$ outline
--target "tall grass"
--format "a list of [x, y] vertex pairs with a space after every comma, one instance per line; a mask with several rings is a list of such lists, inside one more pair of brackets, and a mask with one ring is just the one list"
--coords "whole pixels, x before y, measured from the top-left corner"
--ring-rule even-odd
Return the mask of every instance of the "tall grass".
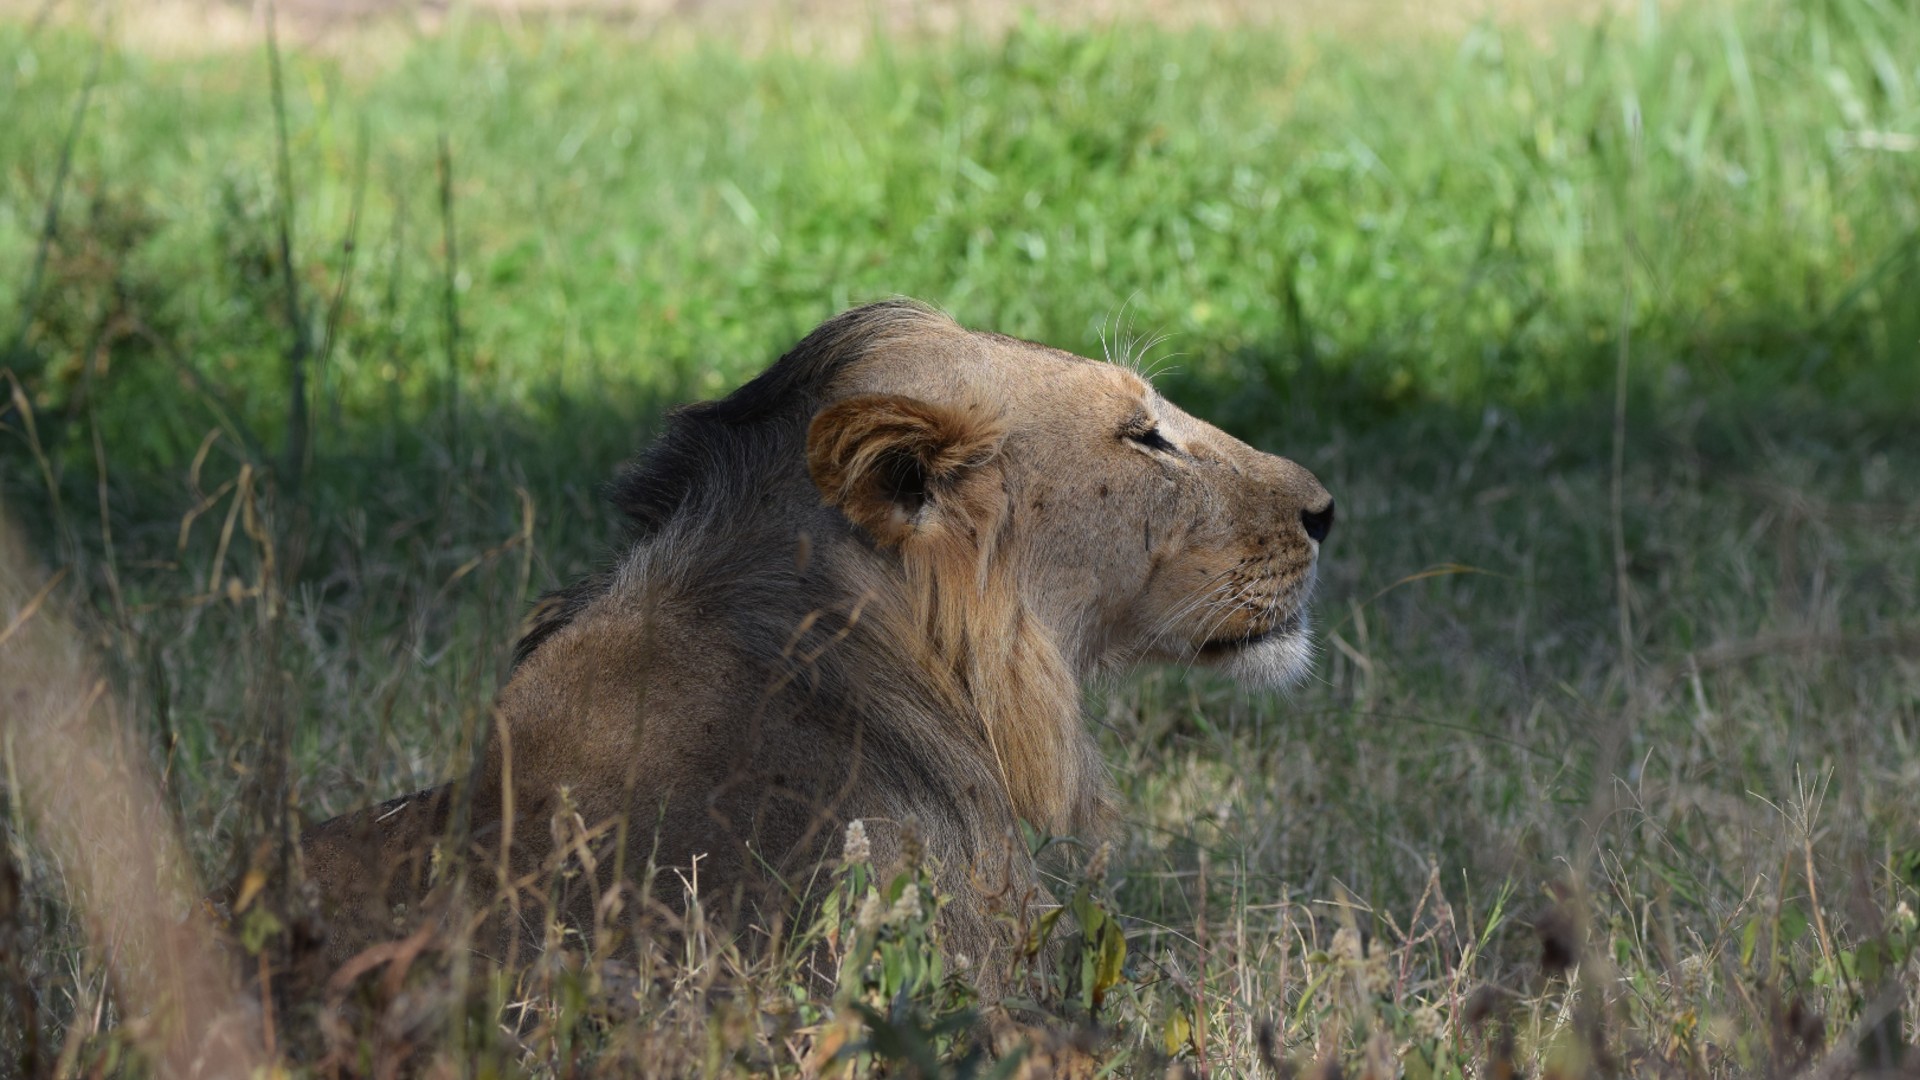
[[[1097, 1053], [1132, 1075], [1334, 1061], [1373, 1075], [1616, 1071], [1727, 1075], [1890, 1061], [1915, 1021], [1920, 792], [1920, 503], [1906, 479], [1920, 469], [1920, 16], [1880, 0], [1655, 7], [1539, 41], [1489, 25], [1456, 39], [1291, 37], [1272, 31], [1058, 31], [1029, 22], [1002, 39], [884, 46], [853, 60], [654, 45], [563, 22], [509, 32], [474, 18], [395, 53], [285, 55], [286, 184], [264, 53], [161, 60], [59, 29], [0, 24], [0, 321], [19, 391], [1, 414], [0, 510], [69, 568], [68, 588], [204, 874], [222, 881], [260, 863], [274, 804], [317, 818], [450, 776], [466, 760], [528, 599], [598, 564], [618, 535], [596, 489], [670, 401], [723, 392], [838, 307], [899, 292], [941, 302], [965, 321], [1091, 353], [1164, 333], [1150, 360], [1174, 400], [1316, 470], [1342, 507], [1325, 563], [1317, 677], [1291, 696], [1248, 695], [1207, 676], [1166, 670], [1089, 693], [1128, 819], [1103, 889], [1128, 931], [1129, 975], [1100, 1014]], [[672, 1060], [677, 1073], [804, 1069], [809, 1047], [851, 1016], [795, 972], [715, 944], [653, 972], [551, 966], [434, 998], [460, 966], [420, 964], [411, 995], [356, 998], [348, 1027], [389, 1058], [542, 1073]], [[112, 949], [88, 940], [11, 801], [4, 961], [35, 1009], [0, 1032], [9, 1053], [33, 1030], [73, 1061], [109, 1062], [130, 1043], [106, 987]], [[295, 501], [287, 483], [289, 341], [312, 340], [310, 472]], [[303, 931], [287, 897], [237, 930], [276, 964]], [[286, 782], [262, 780], [286, 731]]]

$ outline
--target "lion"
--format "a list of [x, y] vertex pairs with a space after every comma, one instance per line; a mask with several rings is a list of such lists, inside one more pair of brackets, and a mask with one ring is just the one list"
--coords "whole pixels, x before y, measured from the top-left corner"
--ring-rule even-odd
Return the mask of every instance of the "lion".
[[[1305, 467], [1246, 445], [1172, 405], [1129, 368], [963, 326], [915, 301], [862, 306], [823, 323], [760, 375], [725, 398], [676, 410], [651, 448], [617, 479], [612, 497], [631, 522], [630, 542], [613, 566], [542, 600], [522, 637], [479, 763], [461, 782], [400, 798], [309, 828], [300, 846], [333, 928], [327, 951], [339, 961], [393, 931], [392, 918], [423, 903], [437, 839], [453, 833], [473, 855], [468, 900], [503, 912], [475, 945], [502, 958], [539, 946], [550, 922], [605, 933], [607, 892], [651, 880], [651, 891], [623, 909], [682, 912], [696, 882], [706, 916], [766, 919], [792, 907], [848, 822], [863, 821], [878, 864], [913, 844], [950, 899], [939, 914], [949, 950], [985, 959], [1007, 945], [1006, 898], [1046, 896], [1016, 829], [1023, 820], [1045, 835], [1099, 838], [1116, 817], [1110, 780], [1079, 710], [1082, 684], [1153, 661], [1214, 666], [1255, 687], [1283, 686], [1310, 665], [1309, 607], [1319, 550], [1334, 521], [1334, 499]], [[575, 856], [594, 869], [553, 886], [554, 867]]]

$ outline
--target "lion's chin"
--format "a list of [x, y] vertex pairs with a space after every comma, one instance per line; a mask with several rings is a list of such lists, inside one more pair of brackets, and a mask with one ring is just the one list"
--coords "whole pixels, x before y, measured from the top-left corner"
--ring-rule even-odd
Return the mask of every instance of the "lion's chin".
[[1288, 687], [1301, 681], [1311, 668], [1313, 657], [1309, 615], [1303, 611], [1287, 620], [1282, 627], [1246, 642], [1209, 644], [1203, 651], [1202, 657], [1218, 670], [1249, 687], [1276, 689]]

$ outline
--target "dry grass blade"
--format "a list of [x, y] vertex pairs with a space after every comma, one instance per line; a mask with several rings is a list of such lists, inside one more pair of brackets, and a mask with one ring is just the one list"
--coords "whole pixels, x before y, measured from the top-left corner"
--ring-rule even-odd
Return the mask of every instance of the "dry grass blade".
[[68, 575], [68, 567], [61, 567], [52, 573], [47, 580], [18, 610], [0, 633], [0, 646], [4, 646], [38, 611], [59, 584]]

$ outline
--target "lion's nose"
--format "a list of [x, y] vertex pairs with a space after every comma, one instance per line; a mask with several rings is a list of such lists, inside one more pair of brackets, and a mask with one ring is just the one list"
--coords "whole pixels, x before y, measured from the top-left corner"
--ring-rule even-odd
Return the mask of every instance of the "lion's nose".
[[1324, 506], [1318, 509], [1303, 508], [1301, 512], [1302, 525], [1310, 538], [1317, 543], [1323, 542], [1331, 530], [1335, 516], [1335, 504], [1330, 496]]

